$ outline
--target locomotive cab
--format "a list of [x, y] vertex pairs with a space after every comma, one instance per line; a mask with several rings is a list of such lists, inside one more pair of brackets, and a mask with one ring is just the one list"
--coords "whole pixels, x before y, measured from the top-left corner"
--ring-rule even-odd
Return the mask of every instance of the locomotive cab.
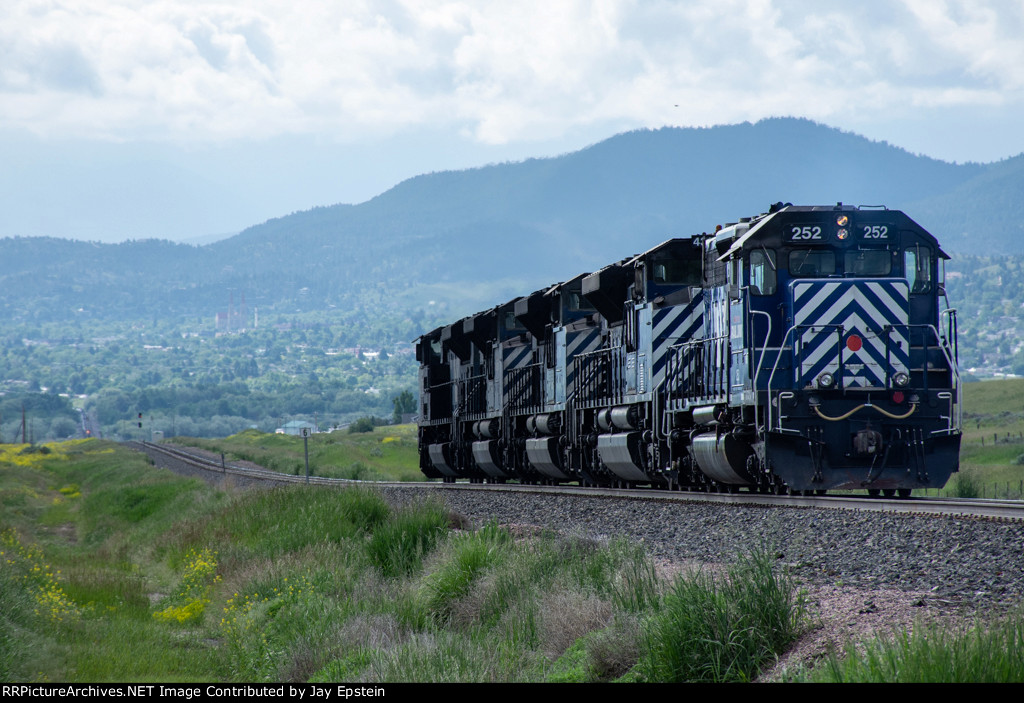
[[[960, 433], [954, 311], [939, 311], [939, 261], [947, 258], [933, 237], [901, 212], [840, 206], [829, 208], [783, 208], [762, 218], [742, 236], [719, 243], [726, 250], [718, 258], [731, 285], [713, 296], [729, 326], [730, 356], [728, 404], [743, 411], [733, 422], [754, 438], [742, 462], [749, 482], [771, 473], [796, 490], [853, 489], [905, 491], [944, 483], [957, 467]], [[724, 463], [737, 464], [706, 452], [706, 462], [721, 476]]]

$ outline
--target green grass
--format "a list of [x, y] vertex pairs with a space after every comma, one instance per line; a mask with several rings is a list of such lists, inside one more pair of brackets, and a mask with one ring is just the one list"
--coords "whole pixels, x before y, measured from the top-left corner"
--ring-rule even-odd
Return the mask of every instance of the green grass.
[[449, 522], [447, 511], [440, 504], [426, 503], [414, 509], [401, 511], [387, 522], [379, 525], [373, 532], [366, 546], [371, 562], [387, 577], [405, 576], [419, 570], [425, 556], [429, 554], [444, 534]]
[[[8, 500], [0, 520], [4, 556], [0, 576], [9, 584], [13, 575], [18, 588], [5, 588], [0, 628], [0, 661], [4, 680], [78, 681], [203, 680], [216, 677], [216, 671], [195, 653], [201, 646], [184, 641], [153, 621], [149, 595], [164, 588], [168, 571], [159, 563], [155, 542], [184, 515], [198, 514], [219, 500], [204, 483], [180, 478], [150, 466], [145, 457], [124, 451], [112, 444], [94, 440], [63, 445], [68, 452], [34, 456], [28, 466], [0, 463], [0, 492], [18, 499]], [[126, 651], [139, 652], [137, 657], [126, 658]]]
[[661, 611], [652, 621], [645, 640], [645, 654], [639, 669], [647, 680], [682, 682], [740, 682], [753, 680], [763, 665], [783, 653], [799, 632], [802, 606], [796, 597], [793, 585], [776, 574], [767, 555], [762, 554], [739, 561], [726, 579], [717, 581], [702, 572], [678, 579], [672, 592], [665, 598]]
[[513, 681], [585, 681], [659, 679], [653, 668], [639, 668], [650, 629], [670, 600], [642, 548], [619, 540], [608, 544], [551, 534], [520, 538], [495, 523], [473, 530], [451, 528], [466, 522], [432, 501], [392, 508], [373, 490], [356, 486], [335, 490], [302, 486], [225, 493], [152, 467], [142, 456], [96, 441], [47, 455], [10, 452], [11, 462], [0, 464], [0, 489], [8, 504], [0, 518], [4, 557], [0, 565], [0, 675], [4, 680], [95, 681]]
[[[151, 467], [144, 457], [95, 440], [47, 455], [8, 453], [0, 465], [0, 540], [0, 679], [22, 681], [497, 681], [750, 681], [785, 648], [802, 626], [795, 586], [762, 554], [741, 559], [725, 578], [696, 573], [665, 584], [640, 545], [547, 534], [519, 537], [495, 523], [475, 529], [452, 529], [466, 522], [431, 501], [394, 508], [373, 490], [358, 485], [336, 490], [298, 486], [278, 489], [223, 492]], [[929, 653], [918, 658], [960, 657], [988, 668], [998, 680], [1019, 680], [1020, 619], [1007, 630], [979, 628], [975, 639], [992, 642], [985, 656]], [[943, 632], [924, 638], [945, 652], [962, 646]], [[983, 680], [958, 663], [935, 675]], [[896, 655], [878, 653], [878, 662]]]
[[1010, 617], [987, 625], [978, 625], [966, 632], [956, 633], [934, 626], [920, 626], [909, 633], [905, 632], [857, 646], [850, 644], [842, 655], [833, 654], [828, 661], [804, 679], [822, 682], [910, 683], [989, 683], [1024, 682], [1024, 619], [1019, 612]]
[[[375, 427], [372, 432], [360, 433], [339, 432], [316, 434], [308, 439], [311, 473], [318, 476], [362, 480], [419, 481], [426, 480], [419, 468], [416, 425], [399, 425]], [[303, 438], [281, 434], [265, 434], [251, 429], [227, 438], [212, 440], [178, 437], [173, 442], [225, 453], [227, 460], [247, 460], [276, 471], [296, 475], [305, 474]]]

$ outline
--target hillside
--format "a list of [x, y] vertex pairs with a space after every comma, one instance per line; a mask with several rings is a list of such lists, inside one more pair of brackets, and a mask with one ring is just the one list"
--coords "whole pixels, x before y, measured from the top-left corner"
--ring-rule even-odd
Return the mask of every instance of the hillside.
[[[715, 225], [764, 211], [771, 202], [883, 204], [902, 209], [936, 234], [955, 259], [948, 267], [950, 303], [961, 310], [961, 363], [979, 377], [1024, 370], [1024, 318], [1020, 309], [1024, 239], [1024, 155], [993, 164], [948, 164], [805, 120], [775, 118], [757, 123], [699, 129], [669, 128], [626, 133], [560, 157], [417, 176], [362, 204], [320, 207], [270, 220], [228, 239], [199, 247], [154, 240], [104, 244], [45, 238], [0, 239], [0, 393], [7, 393], [0, 415], [0, 439], [22, 433], [20, 406], [41, 407], [30, 395], [41, 391], [89, 396], [40, 413], [39, 436], [65, 437], [71, 423], [121, 435], [157, 429], [215, 436], [255, 426], [269, 430], [296, 416], [332, 424], [369, 414], [391, 416], [393, 397], [417, 383], [410, 342], [434, 326], [650, 247], [666, 238], [712, 230]], [[147, 412], [145, 429], [130, 421]], [[1000, 258], [977, 258], [981, 252], [1000, 252]]]
[[49, 239], [0, 239], [0, 309], [8, 320], [70, 320], [85, 314], [105, 318], [208, 315], [223, 307], [228, 289], [244, 293], [250, 305], [283, 310], [316, 310], [334, 306], [403, 313], [428, 301], [451, 302], [456, 312], [468, 312], [639, 251], [669, 237], [706, 231], [721, 223], [764, 211], [770, 202], [827, 203], [839, 200], [905, 209], [956, 252], [973, 249], [978, 241], [1004, 252], [1024, 252], [1022, 204], [1017, 196], [1024, 188], [1024, 156], [991, 165], [944, 163], [804, 120], [774, 119], [756, 123], [700, 129], [666, 129], [621, 134], [580, 151], [558, 157], [417, 176], [362, 204], [323, 207], [270, 220], [229, 239], [201, 247], [144, 241], [105, 245]]

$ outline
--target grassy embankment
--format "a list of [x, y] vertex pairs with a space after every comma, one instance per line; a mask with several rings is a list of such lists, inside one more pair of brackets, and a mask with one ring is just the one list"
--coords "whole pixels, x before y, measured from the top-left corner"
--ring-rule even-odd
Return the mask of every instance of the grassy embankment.
[[[419, 469], [416, 426], [412, 425], [378, 426], [372, 432], [350, 433], [343, 431], [313, 435], [308, 441], [310, 468], [314, 475], [335, 478], [370, 480], [415, 481], [426, 480]], [[265, 434], [252, 429], [223, 439], [173, 438], [175, 443], [224, 453], [227, 461], [240, 460], [250, 461], [269, 469], [295, 475], [305, 474], [303, 438], [281, 434]]]
[[964, 433], [961, 451], [961, 473], [953, 479], [947, 492], [971, 494], [975, 496], [1022, 498], [1021, 487], [1024, 476], [1024, 378], [964, 384]]
[[686, 577], [668, 585], [659, 580], [641, 548], [622, 542], [608, 544], [551, 535], [517, 536], [496, 525], [454, 530], [458, 518], [430, 502], [393, 509], [371, 490], [306, 488], [223, 492], [151, 467], [143, 456], [95, 440], [36, 447], [3, 445], [0, 466], [0, 679], [66, 681], [259, 681], [263, 680], [436, 681], [748, 680], [791, 641], [799, 624], [800, 607], [792, 585], [759, 556], [741, 561], [730, 578]]

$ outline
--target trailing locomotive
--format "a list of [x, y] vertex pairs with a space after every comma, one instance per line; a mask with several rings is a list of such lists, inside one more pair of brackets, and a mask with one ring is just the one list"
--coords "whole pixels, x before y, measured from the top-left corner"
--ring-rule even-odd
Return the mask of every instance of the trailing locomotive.
[[958, 468], [961, 427], [955, 310], [948, 309], [942, 277], [945, 255], [935, 238], [900, 211], [853, 206], [801, 207], [778, 203], [767, 212], [698, 236], [669, 240], [643, 253], [434, 330], [417, 340], [417, 358], [420, 363], [420, 463], [425, 475], [436, 478], [630, 486], [640, 484], [671, 488], [812, 492], [855, 489], [906, 495], [916, 488], [941, 487]]

